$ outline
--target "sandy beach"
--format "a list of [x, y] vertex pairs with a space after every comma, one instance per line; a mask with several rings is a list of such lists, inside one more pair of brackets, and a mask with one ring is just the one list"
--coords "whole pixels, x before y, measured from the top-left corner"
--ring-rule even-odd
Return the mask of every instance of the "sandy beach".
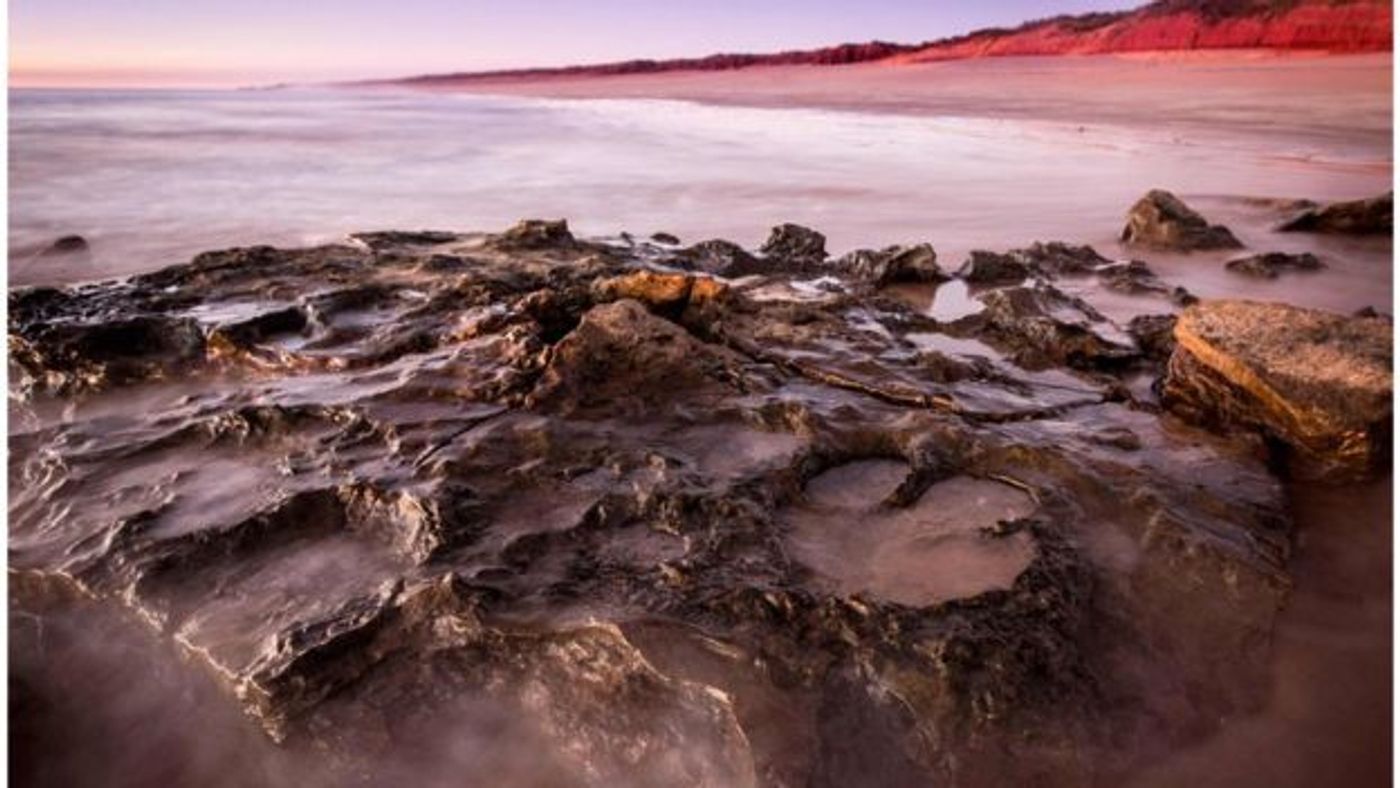
[[1105, 123], [1178, 132], [1187, 130], [1214, 136], [1241, 130], [1262, 134], [1266, 139], [1298, 133], [1332, 134], [1360, 145], [1356, 155], [1389, 164], [1389, 127], [1392, 74], [1390, 53], [1334, 56], [1322, 53], [1240, 50], [1230, 51], [1137, 53], [1116, 55], [987, 58], [923, 64], [761, 67], [719, 72], [675, 72], [607, 77], [482, 78], [431, 86], [423, 89], [477, 94], [566, 98], [651, 98], [751, 107], [836, 109], [845, 111], [1049, 121], [1079, 125]]

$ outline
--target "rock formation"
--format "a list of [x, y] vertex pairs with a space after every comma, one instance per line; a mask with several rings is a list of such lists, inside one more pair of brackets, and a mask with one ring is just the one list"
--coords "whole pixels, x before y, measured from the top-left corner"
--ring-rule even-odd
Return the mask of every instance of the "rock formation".
[[[1168, 316], [1134, 321], [1131, 333], [1055, 286], [1062, 276], [1095, 277], [1108, 262], [1089, 249], [1045, 243], [1017, 253], [1032, 276], [978, 293], [982, 312], [942, 323], [877, 287], [882, 281], [934, 278], [936, 255], [922, 247], [876, 253], [836, 266], [811, 232], [785, 228], [762, 255], [722, 246], [729, 261], [802, 260], [801, 272], [767, 268], [739, 281], [716, 278], [696, 248], [577, 239], [560, 223], [526, 222], [502, 234], [374, 233], [316, 249], [229, 249], [119, 283], [11, 291], [10, 610], [38, 621], [68, 607], [134, 613], [139, 635], [195, 662], [260, 729], [331, 784], [494, 780], [494, 759], [441, 757], [476, 740], [484, 753], [523, 741], [540, 768], [579, 784], [766, 785], [1105, 783], [1261, 704], [1269, 686], [1268, 637], [1287, 590], [1289, 521], [1280, 484], [1257, 455], [1255, 438], [1222, 436], [1164, 417], [1124, 381], [1162, 372]], [[1342, 368], [1357, 390], [1284, 386], [1272, 351], [1252, 373], [1291, 405], [1313, 405], [1282, 435], [1350, 459], [1378, 445], [1362, 422], [1379, 416], [1381, 359]], [[1240, 352], [1198, 309], [1177, 330], [1172, 397], [1189, 402], [1198, 348]], [[1335, 324], [1305, 315], [1339, 339], [1325, 348], [1379, 348], [1380, 321]], [[44, 695], [25, 684], [27, 703], [42, 708]]]
[[1392, 325], [1379, 318], [1349, 317], [1284, 305], [1239, 301], [1212, 301], [1188, 308], [1174, 328], [1175, 345], [1162, 392], [1166, 406], [1201, 423], [1256, 429], [1287, 449], [1293, 470], [1301, 475], [1343, 479], [1368, 476], [1389, 461], [1392, 409]]
[[1152, 190], [1130, 208], [1125, 226], [1121, 234], [1121, 241], [1127, 245], [1166, 250], [1187, 252], [1201, 250], [1239, 248], [1243, 246], [1225, 226], [1211, 224], [1174, 195], [1163, 190]]
[[1229, 270], [1243, 275], [1265, 279], [1275, 279], [1282, 273], [1290, 271], [1315, 271], [1326, 267], [1316, 255], [1310, 253], [1292, 254], [1276, 252], [1271, 252], [1230, 260], [1224, 266]]
[[1393, 231], [1393, 191], [1378, 197], [1353, 201], [1333, 203], [1325, 206], [1309, 206], [1279, 227], [1282, 232], [1308, 232], [1355, 235], [1390, 235]]

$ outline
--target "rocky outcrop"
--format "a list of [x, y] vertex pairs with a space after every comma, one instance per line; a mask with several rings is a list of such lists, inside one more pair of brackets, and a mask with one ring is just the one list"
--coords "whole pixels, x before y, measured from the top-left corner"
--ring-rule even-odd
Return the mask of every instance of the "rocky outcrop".
[[670, 262], [678, 267], [724, 277], [739, 277], [760, 273], [763, 269], [762, 263], [753, 255], [735, 243], [720, 238], [700, 242], [679, 252], [671, 258]]
[[949, 278], [939, 266], [935, 250], [928, 244], [920, 244], [911, 247], [893, 246], [879, 251], [857, 250], [834, 262], [831, 267], [832, 271], [878, 287], [901, 283], [926, 283], [943, 281]]
[[1228, 270], [1247, 276], [1264, 279], [1274, 279], [1283, 273], [1291, 271], [1316, 271], [1326, 267], [1316, 255], [1309, 253], [1294, 254], [1275, 252], [1271, 252], [1230, 260], [1224, 265]]
[[496, 240], [496, 245], [503, 249], [526, 249], [555, 248], [572, 245], [574, 240], [565, 220], [537, 220], [523, 220], [500, 235]]
[[769, 237], [760, 249], [761, 254], [777, 261], [780, 265], [797, 267], [819, 263], [829, 257], [825, 245], [826, 239], [822, 234], [800, 225], [788, 223], [773, 228]]
[[1130, 209], [1120, 240], [1126, 245], [1165, 250], [1186, 252], [1204, 250], [1239, 248], [1243, 246], [1227, 227], [1220, 225], [1213, 225], [1174, 195], [1164, 190], [1152, 190]]
[[[1162, 420], [1124, 381], [1161, 370], [1158, 320], [1131, 336], [1038, 270], [1026, 283], [980, 289], [982, 312], [944, 323], [901, 300], [871, 283], [937, 271], [932, 248], [895, 249], [847, 267], [822, 259], [820, 288], [806, 267], [820, 249], [813, 234], [788, 229], [757, 263], [802, 260], [749, 281], [720, 281], [675, 250], [574, 237], [543, 222], [499, 234], [377, 233], [314, 249], [231, 249], [121, 282], [10, 292], [12, 359], [9, 539], [11, 614], [36, 664], [66, 665], [31, 636], [71, 610], [133, 625], [131, 637], [194, 665], [217, 699], [328, 785], [529, 783], [607, 785], [1089, 784], [1115, 781], [1138, 763], [1119, 735], [1128, 728], [1160, 749], [1185, 745], [1224, 717], [1257, 710], [1270, 689], [1268, 638], [1287, 589], [1289, 523], [1282, 488], [1245, 442]], [[1022, 260], [1063, 258], [1065, 270], [1103, 265], [1071, 247], [1042, 245]], [[27, 673], [16, 682], [32, 705], [46, 695]]]
[[1065, 294], [1052, 286], [1042, 284], [994, 290], [979, 297], [987, 308], [977, 319], [1022, 363], [1032, 366], [1068, 366], [1082, 368], [1112, 367], [1127, 362], [1136, 356], [1131, 339], [1116, 328], [1088, 304]]
[[972, 284], [1017, 284], [1025, 280], [1032, 270], [1012, 253], [1004, 255], [975, 249], [957, 273], [960, 278]]
[[1390, 235], [1393, 231], [1393, 191], [1374, 198], [1308, 207], [1280, 226], [1278, 230], [1286, 232], [1306, 232], [1353, 235]]
[[1364, 477], [1388, 463], [1392, 413], [1392, 328], [1388, 320], [1349, 317], [1284, 305], [1239, 301], [1211, 301], [1187, 309], [1173, 330], [1176, 343], [1164, 385], [1163, 402], [1175, 411], [1201, 423], [1257, 429], [1286, 449], [1293, 470], [1300, 475], [1342, 479]]

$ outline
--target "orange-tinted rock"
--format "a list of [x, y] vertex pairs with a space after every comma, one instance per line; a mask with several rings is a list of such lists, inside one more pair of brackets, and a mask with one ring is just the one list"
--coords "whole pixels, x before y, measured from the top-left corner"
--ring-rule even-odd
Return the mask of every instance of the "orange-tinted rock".
[[1243, 246], [1229, 229], [1221, 225], [1213, 225], [1170, 192], [1154, 189], [1139, 200], [1129, 211], [1120, 240], [1131, 246], [1180, 251], [1238, 248]]
[[1350, 317], [1280, 304], [1239, 301], [1208, 301], [1187, 309], [1173, 330], [1176, 343], [1164, 384], [1163, 403], [1178, 413], [1198, 423], [1256, 429], [1288, 448], [1293, 470], [1301, 475], [1345, 479], [1365, 476], [1388, 462], [1392, 411], [1392, 325], [1379, 318]]

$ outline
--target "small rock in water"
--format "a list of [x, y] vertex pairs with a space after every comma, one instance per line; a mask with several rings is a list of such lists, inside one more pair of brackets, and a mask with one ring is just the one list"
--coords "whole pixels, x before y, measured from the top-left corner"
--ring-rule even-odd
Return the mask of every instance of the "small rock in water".
[[805, 227], [790, 223], [786, 223], [773, 228], [769, 237], [760, 250], [764, 255], [790, 261], [811, 261], [818, 262], [826, 259], [828, 254], [825, 248], [825, 235]]
[[1121, 239], [1126, 245], [1185, 252], [1202, 250], [1242, 248], [1243, 244], [1224, 225], [1213, 225], [1174, 195], [1164, 190], [1152, 190], [1130, 209]]
[[1386, 461], [1390, 443], [1393, 326], [1382, 319], [1350, 317], [1280, 304], [1239, 301], [1211, 301], [1187, 309], [1174, 329], [1176, 347], [1169, 362], [1163, 392], [1163, 403], [1186, 418], [1203, 423], [1256, 429], [1289, 448], [1293, 470], [1309, 477], [1348, 479], [1367, 476]]
[[1374, 198], [1334, 203], [1319, 207], [1315, 206], [1307, 208], [1277, 229], [1286, 232], [1306, 232], [1357, 235], [1390, 235], [1393, 230], [1393, 191]]
[[1318, 257], [1310, 253], [1293, 254], [1276, 252], [1271, 252], [1236, 259], [1228, 261], [1224, 266], [1229, 270], [1243, 275], [1267, 279], [1275, 279], [1284, 271], [1315, 271], [1326, 267]]
[[80, 253], [89, 251], [90, 247], [86, 239], [79, 235], [67, 235], [57, 239], [40, 254], [45, 257], [60, 256]]

